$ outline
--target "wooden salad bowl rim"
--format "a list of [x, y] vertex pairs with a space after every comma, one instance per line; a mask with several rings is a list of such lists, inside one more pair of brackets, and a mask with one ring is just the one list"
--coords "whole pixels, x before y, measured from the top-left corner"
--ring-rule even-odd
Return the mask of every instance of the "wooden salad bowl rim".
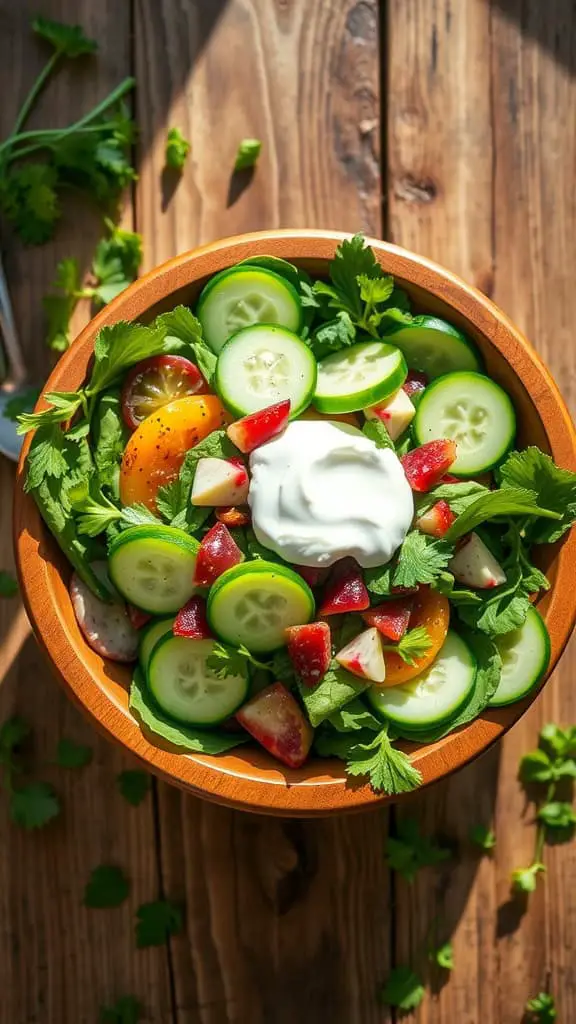
[[[216, 757], [167, 750], [149, 741], [128, 710], [128, 668], [104, 661], [87, 646], [76, 624], [67, 591], [69, 569], [43, 522], [32, 498], [23, 491], [24, 465], [30, 438], [26, 439], [18, 469], [14, 513], [15, 551], [23, 598], [34, 632], [68, 694], [100, 729], [143, 761], [150, 770], [193, 794], [230, 806], [264, 813], [305, 817], [361, 810], [394, 799], [373, 792], [368, 784], [346, 777], [343, 762], [315, 758], [299, 770], [286, 770], [263, 751], [249, 745]], [[576, 471], [576, 434], [568, 411], [552, 377], [526, 339], [488, 298], [433, 262], [381, 241], [368, 239], [381, 263], [412, 295], [422, 308], [443, 315], [467, 331], [483, 351], [488, 373], [495, 376], [512, 395], [529, 440], [546, 449], [560, 466]], [[83, 382], [98, 329], [121, 320], [149, 319], [152, 311], [168, 307], [174, 293], [192, 294], [207, 277], [247, 257], [265, 253], [292, 260], [317, 271], [332, 258], [337, 244], [347, 235], [337, 232], [305, 230], [261, 231], [222, 240], [177, 256], [141, 278], [98, 313], [59, 361], [45, 386], [45, 391], [73, 391]], [[520, 718], [534, 700], [534, 693], [522, 702], [488, 713], [435, 744], [409, 748], [426, 785], [456, 770], [484, 751]], [[544, 616], [551, 638], [550, 675], [563, 651], [576, 620], [576, 532], [572, 531], [564, 542], [554, 547], [551, 565], [552, 588], [537, 605]], [[41, 397], [37, 408], [46, 407]]]

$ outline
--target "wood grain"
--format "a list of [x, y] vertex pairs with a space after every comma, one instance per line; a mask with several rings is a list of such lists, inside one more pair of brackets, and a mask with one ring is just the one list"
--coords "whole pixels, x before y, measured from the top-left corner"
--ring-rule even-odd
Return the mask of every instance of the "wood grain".
[[[153, 113], [143, 144], [148, 154], [137, 195], [137, 222], [151, 243], [146, 255], [150, 265], [202, 241], [260, 227], [301, 225], [379, 231], [378, 131], [378, 50], [376, 4], [343, 0], [311, 5], [302, 0], [270, 3], [265, 0], [232, 0], [207, 26], [212, 4], [205, 0], [185, 9], [170, 0], [139, 0], [136, 5], [136, 60], [142, 88], [138, 102]], [[385, 812], [334, 822], [274, 822], [213, 807], [160, 786], [163, 879], [168, 889], [187, 898], [187, 936], [170, 943], [179, 1024], [286, 1024], [295, 1019], [310, 1024], [326, 1014], [336, 1024], [375, 1024], [389, 1019], [375, 1001], [375, 987], [387, 971], [389, 950], [389, 881], [381, 853], [388, 821]], [[193, 156], [164, 213], [157, 192], [163, 161], [164, 131], [167, 123], [190, 127]], [[230, 183], [230, 171], [239, 139], [248, 135], [263, 138], [262, 156], [252, 181]], [[210, 26], [210, 43], [200, 47]]]
[[[129, 766], [128, 758], [96, 735], [60, 691], [32, 638], [18, 600], [0, 601], [0, 720], [15, 711], [31, 723], [35, 737], [30, 754], [37, 776], [51, 782], [60, 794], [64, 813], [41, 833], [24, 833], [9, 822], [5, 793], [0, 795], [0, 976], [2, 981], [1, 1024], [90, 1024], [97, 1019], [98, 1007], [130, 991], [140, 996], [154, 1021], [169, 1022], [171, 1010], [165, 949], [137, 952], [133, 936], [134, 907], [157, 896], [158, 882], [153, 810], [150, 798], [139, 808], [130, 808], [116, 789], [115, 774]], [[2, 85], [1, 137], [7, 132], [47, 50], [33, 38], [28, 25], [36, 13], [80, 24], [101, 43], [101, 56], [66, 67], [46, 92], [30, 126], [69, 122], [88, 109], [130, 71], [129, 4], [120, 10], [114, 0], [104, 0], [96, 6], [88, 0], [18, 3], [2, 0], [0, 7], [0, 81]], [[24, 249], [12, 238], [3, 239], [17, 322], [31, 372], [44, 376], [49, 368], [40, 298], [54, 277], [57, 259], [74, 254], [87, 266], [102, 225], [87, 204], [67, 205], [66, 219], [55, 240], [41, 248]], [[120, 863], [132, 878], [131, 899], [118, 910], [96, 911], [82, 907], [84, 887], [92, 868], [103, 862]], [[12, 468], [0, 458], [0, 567], [9, 568], [12, 560], [10, 535]], [[52, 767], [58, 739], [65, 735], [94, 747], [94, 762], [81, 772]]]
[[[388, 131], [390, 228], [392, 240], [436, 258], [488, 292], [533, 340], [574, 408], [574, 358], [570, 325], [575, 314], [569, 255], [574, 231], [574, 139], [561, 129], [574, 105], [573, 4], [557, 3], [543, 9], [501, 0], [491, 6], [478, 0], [404, 3], [391, 0], [389, 11]], [[549, 876], [526, 908], [509, 900], [510, 871], [531, 861], [534, 834], [531, 817], [515, 777], [520, 756], [535, 745], [538, 729], [545, 720], [575, 721], [570, 682], [575, 656], [572, 648], [543, 696], [497, 749], [414, 803], [410, 812], [427, 832], [445, 834], [459, 849], [458, 862], [436, 873], [424, 872], [411, 888], [398, 881], [396, 960], [416, 959], [428, 929], [437, 917], [439, 939], [453, 938], [457, 968], [445, 986], [434, 992], [409, 1019], [425, 1022], [480, 1021], [486, 1024], [516, 1024], [527, 998], [543, 988], [549, 968], [562, 1019], [574, 1018], [574, 968], [569, 954], [576, 932], [572, 887], [565, 882], [574, 870], [574, 847], [548, 849]], [[498, 844], [494, 858], [477, 858], [466, 839], [470, 824], [495, 822]]]

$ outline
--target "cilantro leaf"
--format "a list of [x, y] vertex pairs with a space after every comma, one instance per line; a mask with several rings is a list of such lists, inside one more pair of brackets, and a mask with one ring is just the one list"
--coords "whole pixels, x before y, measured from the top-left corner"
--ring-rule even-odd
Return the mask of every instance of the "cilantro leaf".
[[234, 164], [234, 171], [236, 172], [253, 167], [256, 163], [261, 151], [262, 143], [259, 139], [247, 138], [242, 140], [239, 144]]
[[571, 726], [564, 730], [551, 722], [544, 726], [540, 732], [540, 741], [543, 746], [548, 749], [558, 758], [563, 759], [576, 757], [576, 726]]
[[166, 166], [178, 171], [182, 171], [191, 147], [190, 141], [186, 140], [181, 131], [177, 126], [169, 129], [167, 136], [165, 148], [165, 158]]
[[419, 584], [432, 583], [435, 579], [447, 566], [453, 553], [453, 547], [444, 540], [433, 539], [417, 530], [412, 530], [407, 535], [401, 547], [393, 577], [393, 585], [397, 587], [411, 588]]
[[396, 871], [408, 882], [412, 882], [421, 869], [441, 863], [451, 857], [451, 851], [434, 840], [421, 834], [418, 822], [411, 818], [401, 818], [397, 824], [397, 832], [395, 836], [388, 836], [386, 841], [387, 865], [390, 869]]
[[215, 641], [211, 655], [205, 660], [208, 667], [218, 679], [224, 679], [230, 676], [245, 676], [247, 672], [247, 664], [268, 672], [272, 670], [267, 663], [260, 661], [242, 644], [235, 648]]
[[325, 322], [315, 330], [308, 343], [318, 361], [331, 353], [353, 344], [356, 338], [356, 329], [347, 311], [339, 311], [334, 319]]
[[92, 269], [96, 282], [95, 286], [85, 293], [92, 296], [97, 305], [105, 305], [122, 292], [137, 277], [142, 260], [142, 238], [140, 234], [119, 228], [110, 219], [105, 218], [105, 225], [109, 232], [109, 237], [104, 238], [98, 243], [92, 263]]
[[383, 649], [391, 651], [397, 654], [409, 665], [414, 665], [418, 659], [425, 655], [430, 648], [432, 642], [428, 631], [425, 627], [419, 626], [408, 631], [397, 644], [390, 644], [382, 645]]
[[545, 865], [540, 862], [535, 862], [527, 868], [522, 868], [514, 870], [511, 875], [512, 891], [515, 893], [522, 893], [527, 894], [535, 891], [537, 884], [537, 875], [545, 871]]
[[[372, 249], [367, 246], [363, 235], [357, 234], [350, 239], [345, 239], [337, 248], [334, 259], [330, 264], [329, 272], [333, 287], [328, 293], [331, 299], [330, 304], [336, 308], [349, 312], [354, 322], [361, 323], [364, 312], [364, 302], [361, 292], [360, 278], [366, 291], [368, 280], [383, 278], [383, 272], [376, 260]], [[315, 282], [314, 291], [321, 291], [322, 282]]]
[[369, 776], [370, 784], [375, 791], [383, 791], [391, 795], [413, 791], [422, 783], [422, 775], [411, 763], [407, 755], [394, 747], [386, 727], [368, 743], [361, 743], [351, 750], [346, 765], [346, 772], [353, 776]]
[[526, 1024], [552, 1024], [557, 1018], [557, 1012], [554, 997], [550, 994], [546, 992], [541, 992], [535, 997], [527, 1002], [525, 1008]]
[[92, 759], [93, 751], [89, 746], [77, 743], [69, 738], [63, 737], [58, 743], [56, 757], [56, 763], [61, 767], [73, 769], [83, 767], [90, 763]]
[[387, 448], [394, 450], [395, 446], [384, 424], [378, 419], [367, 419], [363, 425], [362, 431], [366, 437], [374, 443], [378, 449]]
[[85, 887], [84, 898], [84, 905], [90, 908], [99, 909], [117, 907], [125, 901], [129, 894], [130, 884], [122, 868], [118, 866], [104, 864], [93, 869], [90, 878]]
[[151, 778], [148, 773], [140, 770], [126, 770], [117, 775], [117, 782], [120, 793], [132, 806], [138, 806], [145, 798], [151, 786]]
[[100, 1008], [99, 1024], [137, 1024], [143, 1018], [144, 1010], [142, 1003], [134, 996], [129, 995], [118, 998], [113, 1006]]
[[86, 37], [81, 27], [77, 25], [69, 25], [37, 15], [32, 24], [32, 28], [35, 33], [52, 45], [57, 52], [70, 58], [74, 58], [84, 54], [92, 54], [97, 50], [98, 46], [97, 42]]
[[214, 378], [217, 360], [215, 353], [209, 348], [202, 335], [202, 328], [200, 322], [187, 307], [180, 305], [169, 311], [158, 316], [153, 325], [165, 328], [167, 336], [166, 340], [167, 346], [172, 352], [174, 342], [186, 346], [186, 350], [181, 353], [195, 362], [208, 383], [212, 384]]
[[473, 503], [480, 497], [491, 493], [487, 487], [474, 481], [464, 481], [457, 483], [441, 484], [426, 493], [415, 494], [414, 498], [417, 515], [419, 516], [430, 510], [440, 499], [447, 502], [454, 513], [459, 516]]
[[470, 841], [484, 851], [488, 852], [496, 846], [496, 837], [494, 832], [485, 825], [475, 825], [470, 828], [469, 833]]
[[160, 900], [143, 904], [137, 908], [136, 939], [136, 944], [138, 948], [161, 945], [173, 935], [178, 934], [183, 928], [183, 915], [181, 907], [168, 900]]
[[482, 523], [499, 516], [537, 516], [554, 520], [562, 518], [559, 513], [542, 507], [537, 503], [534, 493], [528, 490], [515, 487], [505, 487], [480, 496], [463, 511], [444, 535], [444, 539], [449, 542], [453, 542], [473, 530]]
[[391, 296], [394, 289], [394, 279], [390, 275], [378, 277], [373, 277], [363, 273], [357, 275], [356, 279], [358, 284], [362, 301], [369, 305], [373, 306], [387, 302]]
[[16, 232], [25, 244], [34, 245], [44, 244], [53, 236], [56, 224], [60, 218], [61, 212], [56, 189], [58, 175], [54, 167], [46, 163], [34, 162], [12, 168], [0, 177], [0, 207]]
[[395, 1007], [406, 1012], [419, 1006], [424, 998], [425, 990], [422, 980], [409, 966], [398, 966], [391, 970], [385, 984], [379, 992], [379, 999], [382, 1004]]
[[547, 753], [543, 750], [538, 749], [523, 756], [520, 762], [519, 771], [519, 779], [525, 785], [555, 781], [556, 777], [554, 765]]
[[555, 465], [552, 459], [538, 448], [532, 446], [520, 452], [511, 452], [498, 471], [502, 489], [514, 487], [529, 489], [535, 493], [539, 506], [558, 512], [562, 518], [557, 522], [537, 520], [527, 527], [528, 540], [532, 543], [551, 543], [559, 539], [576, 520], [576, 473], [561, 468]]
[[99, 331], [94, 348], [94, 365], [86, 394], [92, 396], [107, 388], [117, 380], [123, 372], [141, 360], [161, 353], [164, 349], [165, 328], [149, 326], [123, 321], [119, 321], [113, 325], [104, 327]]
[[450, 971], [454, 969], [454, 952], [452, 942], [448, 941], [438, 948], [432, 951], [429, 958], [440, 967]]
[[13, 575], [5, 570], [0, 570], [0, 597], [8, 598], [16, 596], [18, 592], [18, 584]]
[[29, 387], [16, 394], [7, 401], [3, 408], [3, 417], [13, 422], [18, 422], [18, 417], [24, 413], [31, 412], [38, 399], [40, 392], [39, 388]]
[[[36, 413], [24, 413], [18, 417], [19, 426], [17, 430], [17, 434], [26, 434], [29, 430], [41, 427], [50, 427], [70, 420], [83, 404], [83, 395], [81, 391], [74, 393], [63, 393], [46, 392], [43, 397], [49, 404], [49, 408]], [[59, 431], [44, 435], [43, 440], [49, 440], [49, 447], [56, 450], [63, 445], [58, 439]], [[35, 448], [37, 458], [40, 440]], [[26, 486], [29, 490], [31, 486], [27, 481]]]
[[556, 801], [551, 801], [544, 804], [538, 809], [537, 816], [538, 820], [544, 823], [548, 829], [573, 829], [576, 824], [576, 814], [571, 804], [566, 802]]
[[109, 487], [115, 499], [119, 500], [119, 480], [118, 473], [124, 450], [129, 435], [129, 431], [124, 423], [121, 410], [121, 395], [119, 390], [105, 392], [99, 399], [92, 419], [91, 428], [93, 444], [92, 449], [100, 487]]
[[60, 814], [60, 803], [52, 787], [42, 782], [31, 782], [11, 792], [10, 797], [10, 816], [13, 822], [28, 830], [42, 828]]

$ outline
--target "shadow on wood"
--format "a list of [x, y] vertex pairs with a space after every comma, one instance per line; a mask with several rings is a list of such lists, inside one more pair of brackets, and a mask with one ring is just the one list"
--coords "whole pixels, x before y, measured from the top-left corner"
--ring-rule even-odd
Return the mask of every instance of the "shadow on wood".
[[[517, 23], [523, 37], [534, 40], [541, 48], [548, 52], [556, 64], [562, 64], [573, 77], [576, 73], [576, 41], [573, 30], [574, 8], [573, 0], [548, 0], [544, 2], [527, 3], [523, 0], [492, 0], [506, 18]], [[517, 101], [515, 85], [515, 79], [511, 77], [508, 99], [512, 108]]]

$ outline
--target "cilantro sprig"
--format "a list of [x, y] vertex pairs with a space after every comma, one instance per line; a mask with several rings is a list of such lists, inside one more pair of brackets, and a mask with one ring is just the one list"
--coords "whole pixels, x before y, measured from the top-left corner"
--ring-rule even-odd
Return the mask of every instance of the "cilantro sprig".
[[178, 127], [173, 127], [168, 130], [165, 147], [165, 160], [166, 166], [179, 172], [182, 171], [191, 148], [191, 144], [183, 135], [181, 131]]
[[220, 642], [215, 642], [212, 651], [206, 661], [208, 667], [219, 680], [232, 676], [245, 675], [247, 665], [269, 672], [273, 671], [271, 664], [258, 660], [242, 643], [236, 649]]
[[548, 992], [540, 992], [537, 996], [531, 999], [526, 1003], [525, 1010], [525, 1024], [553, 1024], [557, 1019], [557, 1011], [554, 997]]
[[181, 906], [167, 899], [161, 899], [140, 905], [137, 910], [136, 935], [136, 944], [138, 948], [162, 945], [173, 935], [177, 934], [182, 930], [184, 922], [183, 913]]
[[529, 792], [537, 791], [534, 798], [536, 826], [534, 852], [532, 863], [526, 867], [516, 869], [511, 873], [512, 892], [528, 894], [536, 890], [538, 875], [546, 871], [543, 860], [546, 838], [552, 838], [557, 842], [572, 838], [576, 824], [576, 815], [572, 803], [558, 798], [558, 788], [562, 783], [571, 782], [576, 778], [576, 727], [572, 726], [564, 730], [551, 722], [540, 731], [539, 746], [522, 758], [519, 768], [519, 779]]
[[411, 818], [399, 818], [396, 834], [387, 838], [386, 844], [387, 864], [390, 869], [397, 872], [409, 883], [413, 882], [418, 872], [426, 867], [437, 865], [451, 857], [451, 850], [431, 838], [421, 834], [418, 822]]
[[404, 752], [394, 747], [386, 726], [369, 742], [351, 743], [346, 760], [346, 772], [353, 777], [368, 776], [370, 783], [375, 791], [383, 791], [389, 794], [398, 794], [413, 791], [422, 783], [422, 775]]
[[390, 651], [399, 655], [407, 664], [412, 666], [422, 657], [426, 654], [432, 645], [432, 641], [428, 630], [423, 625], [412, 629], [405, 633], [398, 643], [392, 644], [382, 644], [383, 651]]

